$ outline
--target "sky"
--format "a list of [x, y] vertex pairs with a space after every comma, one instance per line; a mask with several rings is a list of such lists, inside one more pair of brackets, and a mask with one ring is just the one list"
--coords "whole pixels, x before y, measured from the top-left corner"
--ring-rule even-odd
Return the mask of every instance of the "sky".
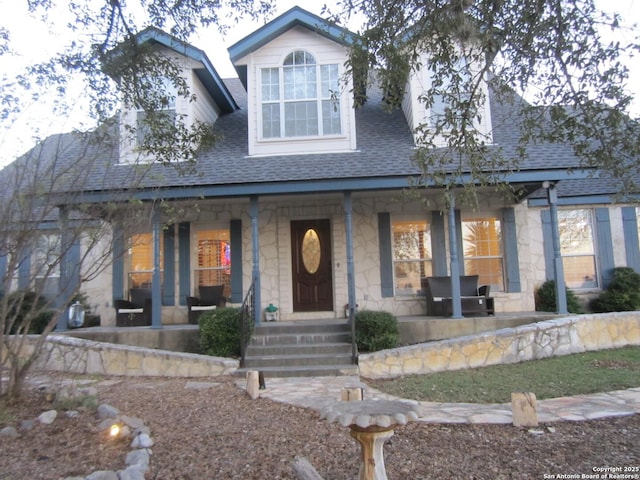
[[[69, 28], [65, 27], [69, 14], [65, 8], [55, 13], [56, 21], [43, 22], [30, 16], [27, 10], [27, 0], [0, 0], [0, 26], [8, 29], [11, 36], [11, 47], [15, 53], [0, 55], [0, 75], [11, 75], [27, 65], [48, 59], [73, 38]], [[90, 128], [92, 124], [82, 106], [82, 102], [75, 102], [76, 107], [71, 115], [63, 117], [50, 114], [54, 104], [41, 99], [36, 102], [24, 102], [22, 112], [18, 119], [10, 124], [0, 120], [0, 168], [31, 148], [37, 138], [43, 138], [51, 134], [70, 131], [75, 128]], [[215, 27], [202, 30], [191, 39], [191, 43], [205, 52], [222, 78], [236, 77], [236, 73], [228, 57], [227, 48], [262, 25], [265, 21], [251, 21], [247, 19], [230, 29], [226, 37], [222, 38]], [[614, 9], [621, 13], [626, 23], [640, 23], [640, 0], [596, 0], [603, 9]], [[276, 0], [276, 9], [274, 17], [297, 5], [320, 16], [323, 3], [331, 3], [335, 0]], [[640, 97], [640, 61], [633, 64], [632, 78], [629, 84], [637, 88]], [[71, 89], [74, 96], [81, 95], [82, 87], [79, 83]], [[640, 115], [640, 98], [633, 112]], [[348, 25], [355, 31], [359, 25]], [[66, 7], [67, 2], [54, 2]]]

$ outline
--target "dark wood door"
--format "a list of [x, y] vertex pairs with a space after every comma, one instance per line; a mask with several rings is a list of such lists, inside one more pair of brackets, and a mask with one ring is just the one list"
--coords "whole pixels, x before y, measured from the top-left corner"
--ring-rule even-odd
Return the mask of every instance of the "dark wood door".
[[314, 220], [291, 221], [293, 297], [293, 312], [324, 311], [333, 311], [331, 242], [330, 237], [330, 223], [328, 219]]

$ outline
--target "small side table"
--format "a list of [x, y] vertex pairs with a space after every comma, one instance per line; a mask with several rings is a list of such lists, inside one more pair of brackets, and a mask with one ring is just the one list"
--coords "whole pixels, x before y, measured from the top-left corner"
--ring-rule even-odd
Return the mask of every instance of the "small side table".
[[421, 413], [419, 406], [400, 401], [372, 400], [343, 402], [334, 403], [321, 411], [321, 418], [325, 419], [330, 423], [337, 422], [344, 426], [350, 426], [351, 436], [361, 444], [361, 463], [359, 475], [359, 480], [387, 480], [384, 462], [383, 448], [385, 441], [393, 435], [396, 427], [401, 426], [418, 419]]

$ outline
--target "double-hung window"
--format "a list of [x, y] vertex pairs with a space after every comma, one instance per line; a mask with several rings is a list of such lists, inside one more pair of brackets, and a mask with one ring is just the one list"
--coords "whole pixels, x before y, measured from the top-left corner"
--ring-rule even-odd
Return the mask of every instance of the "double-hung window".
[[60, 272], [61, 240], [59, 234], [42, 234], [37, 238], [34, 256], [35, 278], [41, 278], [60, 277]]
[[58, 295], [60, 275], [61, 251], [61, 236], [57, 233], [41, 234], [37, 238], [33, 256], [34, 264], [33, 263], [35, 284], [38, 294], [49, 300], [53, 301]]
[[558, 221], [562, 258], [566, 286], [573, 289], [586, 288], [597, 288], [598, 284], [594, 238], [593, 212], [589, 209], [578, 209], [574, 210], [558, 210]]
[[[153, 237], [151, 233], [134, 234], [129, 240], [129, 249], [128, 249], [130, 265], [128, 277], [129, 288], [151, 288], [154, 266]], [[163, 260], [163, 243], [161, 240], [160, 245], [160, 267], [162, 270]]]
[[492, 291], [504, 291], [504, 275], [503, 244], [501, 222], [499, 218], [490, 216], [462, 219], [462, 238], [464, 261], [464, 270], [466, 275], [479, 275], [479, 285], [490, 285]]
[[437, 80], [442, 84], [436, 84], [432, 78], [433, 98], [433, 102], [431, 106], [430, 118], [430, 122], [433, 127], [440, 125], [444, 130], [448, 130], [459, 124], [455, 111], [451, 109], [469, 100], [470, 95], [467, 89], [471, 83], [472, 75], [469, 62], [465, 57], [461, 57], [454, 64], [450, 75]]
[[431, 276], [432, 272], [431, 237], [430, 225], [425, 220], [408, 221], [393, 221], [392, 226], [392, 238], [395, 296], [407, 296], [416, 295], [421, 289], [421, 278]]
[[197, 255], [197, 265], [195, 269], [195, 286], [202, 286], [225, 285], [225, 295], [230, 294], [231, 276], [231, 265], [230, 234], [229, 230], [201, 230], [196, 233]]
[[339, 71], [338, 64], [317, 64], [315, 57], [306, 51], [298, 50], [287, 55], [281, 67], [265, 68], [261, 70], [261, 104], [262, 138], [267, 139], [339, 135], [342, 131], [340, 111], [339, 86]]
[[143, 89], [147, 91], [147, 99], [148, 103], [147, 108], [152, 110], [152, 114], [148, 115], [144, 108], [137, 108], [136, 127], [137, 142], [138, 146], [143, 146], [149, 139], [149, 135], [151, 134], [160, 141], [164, 138], [163, 132], [169, 131], [169, 127], [175, 126], [177, 88], [169, 78], [161, 77], [154, 81], [150, 80], [143, 83]]

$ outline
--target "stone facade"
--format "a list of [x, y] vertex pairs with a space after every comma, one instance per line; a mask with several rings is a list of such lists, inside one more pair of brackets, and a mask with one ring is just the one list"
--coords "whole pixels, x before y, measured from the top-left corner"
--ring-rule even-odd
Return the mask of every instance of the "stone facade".
[[367, 378], [391, 378], [405, 375], [420, 374], [479, 367], [507, 363], [512, 363], [574, 353], [633, 345], [640, 345], [640, 312], [621, 312], [606, 314], [571, 316], [476, 335], [421, 344], [367, 354], [360, 354], [359, 359], [360, 375]]

